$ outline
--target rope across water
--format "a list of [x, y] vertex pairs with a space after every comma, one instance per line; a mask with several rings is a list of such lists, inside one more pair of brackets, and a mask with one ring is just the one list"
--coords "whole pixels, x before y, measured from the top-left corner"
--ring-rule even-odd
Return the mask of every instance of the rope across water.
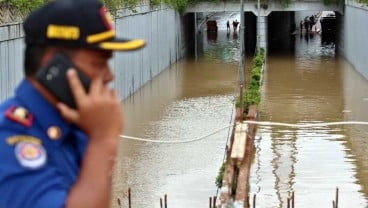
[[[368, 125], [368, 122], [362, 121], [346, 121], [332, 122], [316, 123], [298, 124], [294, 124], [277, 122], [255, 121], [243, 121], [243, 123], [250, 124], [254, 124], [264, 126], [283, 126], [297, 128], [308, 128], [325, 126], [340, 125]], [[221, 131], [230, 128], [237, 124], [231, 124], [220, 128], [219, 128], [205, 135], [201, 136], [197, 138], [185, 140], [161, 140], [147, 139], [136, 137], [124, 135], [120, 135], [120, 138], [131, 140], [146, 142], [157, 143], [173, 144], [182, 143], [186, 143], [195, 142], [204, 139]]]

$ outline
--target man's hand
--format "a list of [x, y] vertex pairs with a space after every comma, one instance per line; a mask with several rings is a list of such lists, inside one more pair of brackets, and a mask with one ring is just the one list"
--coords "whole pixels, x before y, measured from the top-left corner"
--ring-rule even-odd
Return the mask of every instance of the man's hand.
[[96, 208], [109, 207], [111, 195], [112, 172], [119, 142], [118, 137], [122, 130], [123, 123], [122, 114], [121, 103], [116, 91], [110, 89], [104, 85], [101, 76], [92, 80], [88, 94], [83, 88], [75, 70], [70, 70], [66, 73], [77, 105], [77, 110], [71, 108], [59, 102], [58, 107], [63, 117], [80, 127], [87, 135], [89, 139], [86, 151], [84, 155], [78, 178], [69, 191], [66, 202], [66, 208], [72, 208], [87, 207]]
[[75, 70], [71, 69], [67, 73], [68, 80], [77, 105], [77, 110], [69, 108], [69, 107], [62, 103], [58, 103], [58, 108], [65, 119], [77, 125], [88, 135], [90, 139], [101, 138], [117, 138], [121, 132], [123, 127], [122, 111], [120, 99], [115, 90], [110, 89], [104, 85], [102, 79], [98, 77], [92, 80], [88, 93], [84, 90]]

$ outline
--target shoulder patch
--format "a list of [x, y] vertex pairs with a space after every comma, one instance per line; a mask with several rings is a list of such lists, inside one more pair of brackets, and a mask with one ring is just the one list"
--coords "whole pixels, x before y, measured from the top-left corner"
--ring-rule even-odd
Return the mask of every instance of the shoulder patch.
[[10, 120], [14, 121], [23, 125], [27, 127], [30, 127], [32, 124], [33, 119], [33, 115], [32, 114], [28, 112], [28, 110], [23, 107], [12, 106], [8, 108], [5, 114], [6, 118], [7, 118]]
[[39, 144], [35, 144], [30, 142], [20, 142], [16, 144], [14, 151], [15, 151], [15, 155], [20, 165], [26, 168], [32, 169], [36, 169], [41, 168], [45, 164], [47, 159], [47, 155], [45, 150], [43, 146]]

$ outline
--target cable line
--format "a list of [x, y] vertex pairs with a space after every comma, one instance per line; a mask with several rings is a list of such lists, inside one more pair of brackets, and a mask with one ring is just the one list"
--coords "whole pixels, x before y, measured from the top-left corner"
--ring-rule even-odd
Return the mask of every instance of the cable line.
[[263, 126], [283, 126], [299, 128], [312, 127], [330, 126], [333, 125], [368, 125], [368, 122], [360, 121], [350, 121], [332, 122], [317, 123], [309, 124], [293, 124], [277, 122], [270, 122], [260, 121], [256, 121], [246, 120], [248, 121], [243, 121], [243, 123], [251, 124], [255, 124]]
[[124, 135], [120, 135], [120, 138], [122, 138], [139, 141], [155, 143], [167, 143], [171, 144], [182, 143], [186, 143], [198, 141], [208, 137], [221, 131], [228, 128], [233, 126], [233, 124], [220, 128], [215, 130], [210, 133], [205, 135], [198, 138], [191, 139], [185, 140], [159, 140], [147, 139], [135, 137]]
[[[318, 127], [337, 125], [368, 125], [368, 122], [360, 121], [352, 121], [330, 122], [317, 123], [309, 124], [311, 123], [305, 124], [294, 124], [277, 122], [257, 121], [246, 120], [241, 123], [250, 124], [254, 124], [264, 126], [284, 126], [297, 128]], [[237, 124], [230, 124], [215, 130], [210, 133], [197, 138], [185, 140], [159, 140], [147, 139], [136, 137], [124, 135], [119, 135], [120, 139], [121, 138], [138, 141], [156, 143], [176, 144], [179, 143], [188, 143], [198, 141], [204, 139], [221, 131], [228, 128], [232, 127]]]

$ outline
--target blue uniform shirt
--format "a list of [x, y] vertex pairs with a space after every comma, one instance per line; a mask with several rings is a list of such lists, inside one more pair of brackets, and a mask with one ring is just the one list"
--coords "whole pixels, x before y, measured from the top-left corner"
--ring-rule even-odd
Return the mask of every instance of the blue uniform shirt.
[[31, 84], [27, 80], [23, 80], [16, 90], [15, 96], [7, 100], [0, 105], [0, 208], [27, 208], [31, 207], [40, 208], [49, 208], [64, 207], [68, 191], [75, 181], [79, 173], [80, 165], [87, 143], [87, 136], [77, 128], [69, 124], [63, 119], [55, 108], [51, 106]]

